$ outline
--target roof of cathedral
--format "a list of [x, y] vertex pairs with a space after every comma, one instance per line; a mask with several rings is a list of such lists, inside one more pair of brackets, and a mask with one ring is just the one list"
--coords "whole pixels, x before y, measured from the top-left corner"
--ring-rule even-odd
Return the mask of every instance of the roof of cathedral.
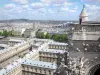
[[88, 16], [88, 15], [85, 9], [85, 5], [83, 5], [83, 8], [80, 14], [80, 17]]

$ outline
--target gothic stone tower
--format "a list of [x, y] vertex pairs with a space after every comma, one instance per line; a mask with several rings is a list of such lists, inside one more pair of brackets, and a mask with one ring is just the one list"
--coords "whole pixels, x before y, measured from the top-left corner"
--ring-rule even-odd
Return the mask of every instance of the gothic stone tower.
[[88, 15], [85, 9], [85, 5], [83, 5], [83, 8], [80, 14], [79, 19], [80, 24], [83, 22], [88, 21]]

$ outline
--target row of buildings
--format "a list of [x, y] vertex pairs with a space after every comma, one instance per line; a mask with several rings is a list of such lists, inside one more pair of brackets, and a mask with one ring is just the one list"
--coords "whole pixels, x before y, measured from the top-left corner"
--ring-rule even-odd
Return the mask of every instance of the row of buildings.
[[[57, 65], [56, 66], [57, 61], [59, 52], [60, 54], [64, 54], [65, 50], [68, 45], [69, 44], [64, 43], [60, 43], [52, 41], [52, 40], [41, 39], [37, 39], [33, 38], [35, 39], [30, 39], [30, 42], [29, 40], [26, 42], [24, 42], [17, 46], [16, 44], [13, 48], [12, 46], [12, 50], [9, 50], [9, 52], [4, 51], [6, 52], [0, 54], [0, 56], [5, 56], [1, 58], [3, 59], [0, 59], [1, 62], [3, 62], [7, 60], [7, 58], [10, 58], [8, 57], [12, 58], [12, 56], [17, 54], [18, 52], [22, 52], [21, 51], [26, 49], [27, 46], [27, 48], [31, 46], [32, 48], [32, 50], [28, 49], [30, 51], [24, 55], [22, 55], [24, 56], [16, 60], [13, 60], [13, 62], [11, 62], [0, 71], [0, 75], [16, 75], [14, 74], [19, 75], [17, 74], [22, 75], [53, 75], [54, 71], [55, 69], [56, 71]], [[19, 48], [20, 45], [20, 50]]]

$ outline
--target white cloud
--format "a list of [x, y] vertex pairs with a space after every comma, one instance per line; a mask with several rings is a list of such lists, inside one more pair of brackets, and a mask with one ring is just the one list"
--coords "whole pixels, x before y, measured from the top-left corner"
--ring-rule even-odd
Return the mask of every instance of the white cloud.
[[44, 8], [46, 6], [48, 6], [48, 4], [44, 4], [40, 2], [36, 3], [32, 3], [31, 5], [33, 9], [37, 9]]
[[69, 11], [69, 12], [73, 12], [73, 13], [78, 11], [76, 9], [72, 9], [70, 10]]
[[80, 0], [83, 2], [87, 2], [96, 3], [100, 2], [100, 0]]
[[[57, 11], [62, 12], [68, 11], [68, 8], [71, 8], [69, 6], [73, 5], [74, 4], [76, 3], [73, 3], [66, 0], [39, 0], [43, 3], [48, 4], [55, 7]], [[72, 12], [76, 10], [74, 10], [72, 11], [71, 9]], [[60, 10], [60, 8], [61, 8], [61, 9]]]
[[50, 14], [54, 14], [55, 13], [54, 10], [48, 9], [48, 11]]
[[61, 12], [65, 12], [69, 10], [69, 8], [61, 8], [60, 10]]
[[65, 2], [64, 5], [65, 6], [73, 5], [74, 3], [69, 2]]
[[48, 0], [40, 0], [41, 2], [46, 3], [50, 3], [52, 1]]
[[100, 6], [92, 5], [86, 4], [86, 7], [90, 10], [100, 10]]
[[22, 4], [27, 4], [28, 2], [28, 0], [13, 0], [13, 2], [16, 2]]
[[87, 14], [88, 12], [89, 17], [92, 17], [89, 19], [92, 19], [96, 17], [98, 17], [98, 16], [100, 13], [100, 6], [94, 5], [92, 5], [86, 4]]
[[23, 5], [22, 8], [25, 9], [29, 9], [29, 5]]
[[38, 10], [37, 9], [38, 13], [44, 14], [47, 13], [47, 10], [44, 8], [42, 8]]
[[62, 4], [52, 4], [53, 6], [58, 7], [62, 7], [64, 5]]
[[33, 9], [39, 9], [44, 7], [45, 6], [41, 3], [32, 3], [31, 5]]
[[62, 12], [76, 12], [77, 10], [77, 8], [70, 9], [67, 7], [63, 7], [61, 8], [57, 11]]
[[[18, 3], [13, 4], [7, 4], [4, 6], [4, 10], [1, 12], [0, 13], [0, 14], [4, 14], [5, 18], [9, 16], [9, 18], [19, 18], [26, 17], [32, 19], [33, 17], [31, 16], [34, 15], [37, 17], [35, 18], [34, 19], [38, 18], [36, 19], [39, 19], [39, 16], [42, 20], [43, 19], [42, 16], [45, 16], [45, 18], [49, 18], [53, 19], [55, 15], [55, 18], [56, 19], [59, 19], [57, 18], [56, 18], [58, 15], [58, 18], [60, 14], [60, 18], [62, 14], [62, 13], [67, 15], [69, 12], [74, 12], [78, 9], [77, 8], [73, 8], [72, 10], [72, 3], [68, 2], [66, 1], [68, 0], [41, 0], [40, 2], [32, 3], [30, 3], [29, 5], [28, 0], [13, 0], [13, 1]], [[11, 15], [11, 16], [8, 15], [12, 14]], [[10, 9], [12, 10], [7, 10]], [[71, 10], [70, 8], [71, 6]], [[19, 3], [21, 4], [18, 4]]]
[[65, 3], [67, 0], [41, 0], [41, 2], [48, 3], [59, 4]]
[[75, 3], [67, 2], [63, 2], [65, 3], [53, 4], [53, 6], [60, 7], [67, 7], [73, 5]]
[[15, 5], [13, 4], [5, 4], [4, 7], [6, 9], [10, 9], [15, 8]]

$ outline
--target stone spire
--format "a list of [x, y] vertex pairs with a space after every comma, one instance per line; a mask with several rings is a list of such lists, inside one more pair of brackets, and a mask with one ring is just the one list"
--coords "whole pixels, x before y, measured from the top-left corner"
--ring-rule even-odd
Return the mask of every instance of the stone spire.
[[80, 16], [80, 23], [83, 22], [88, 21], [88, 15], [85, 8], [85, 5], [83, 5], [83, 8], [81, 12], [79, 18]]

